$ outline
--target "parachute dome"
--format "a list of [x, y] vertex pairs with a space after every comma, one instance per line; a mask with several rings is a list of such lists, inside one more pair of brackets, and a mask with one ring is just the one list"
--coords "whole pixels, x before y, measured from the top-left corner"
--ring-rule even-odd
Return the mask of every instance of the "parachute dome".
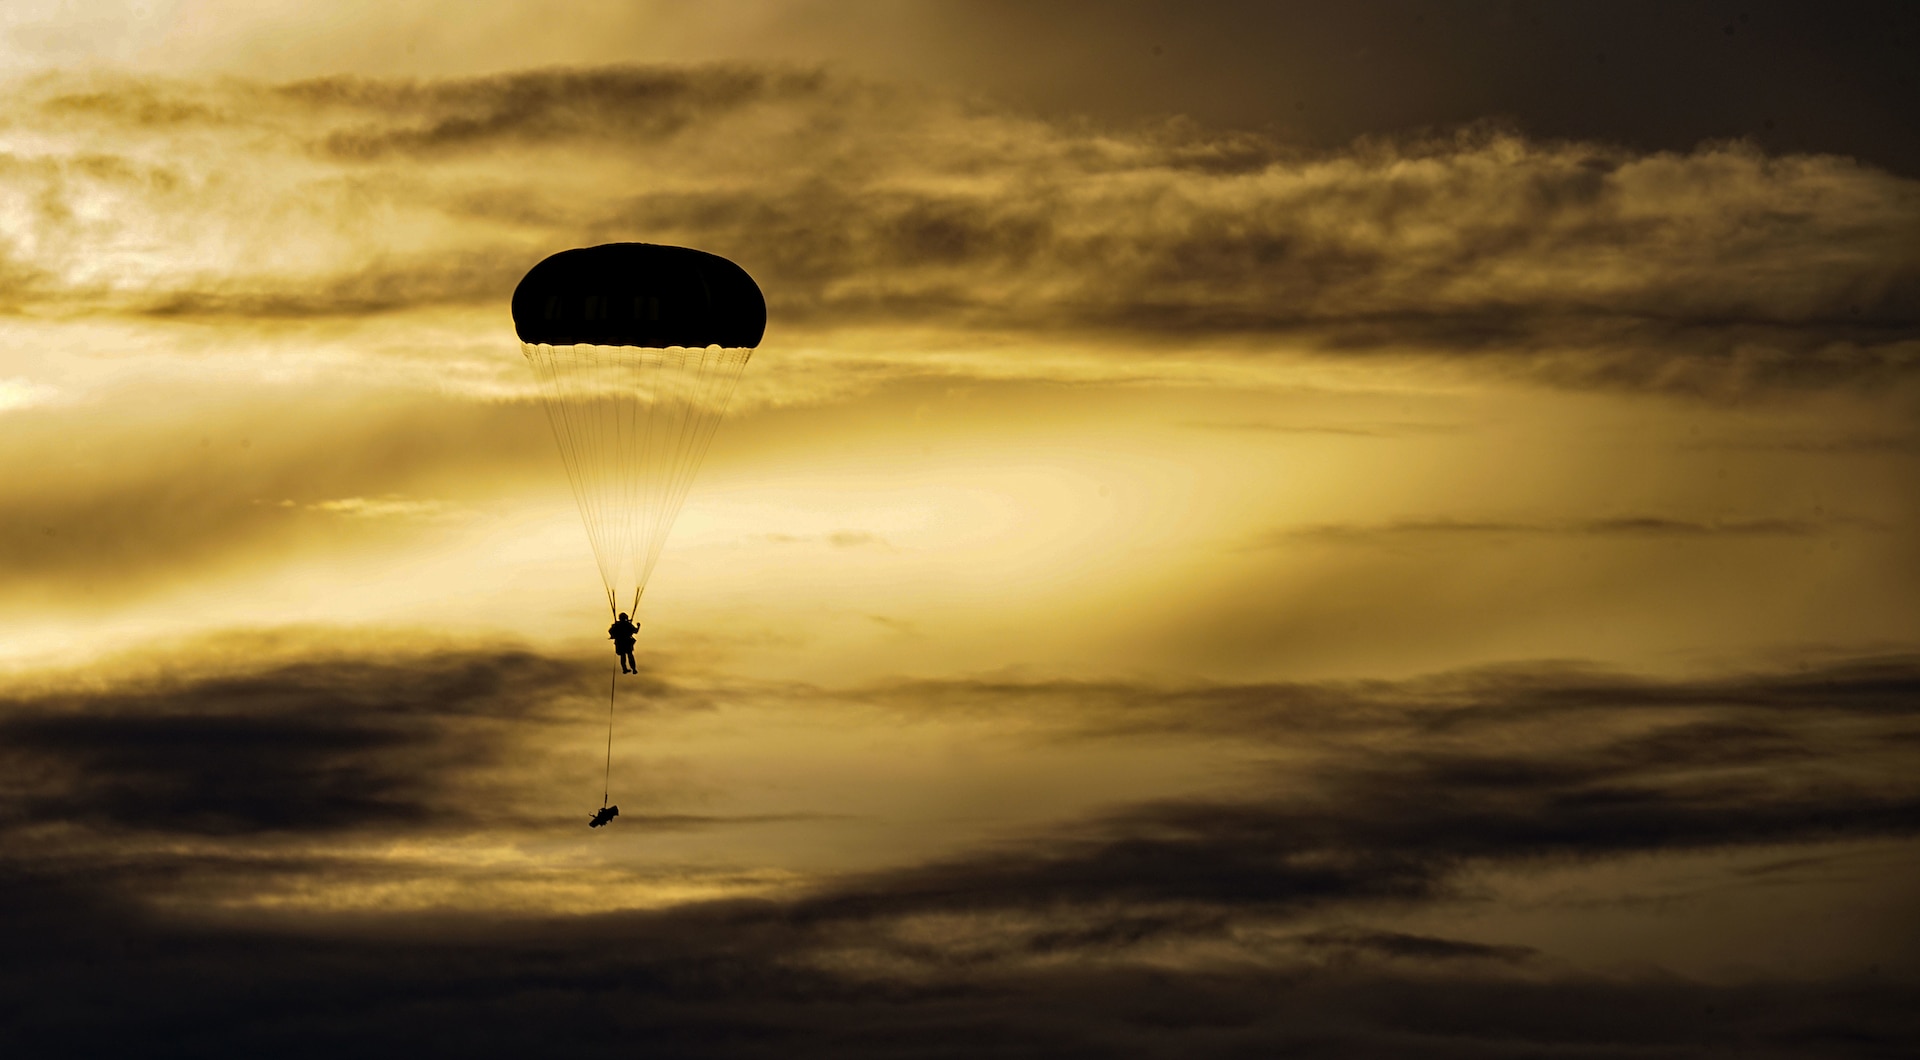
[[681, 247], [626, 242], [560, 252], [539, 263], [523, 278], [512, 298], [513, 321], [535, 378], [602, 578], [610, 611], [635, 610], [751, 353], [764, 334], [767, 309], [759, 288], [743, 269], [722, 257]]
[[639, 243], [616, 243], [559, 252], [543, 260], [525, 275], [513, 294], [512, 314], [519, 339], [530, 345], [591, 345], [653, 348], [718, 346], [739, 349], [757, 347], [766, 329], [766, 304], [757, 283], [740, 267], [725, 258], [689, 248]]

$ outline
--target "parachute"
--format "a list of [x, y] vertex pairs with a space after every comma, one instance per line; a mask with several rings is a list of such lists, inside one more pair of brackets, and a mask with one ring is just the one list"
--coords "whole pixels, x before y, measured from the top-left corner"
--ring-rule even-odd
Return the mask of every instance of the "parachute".
[[[725, 258], [688, 248], [636, 243], [618, 243], [564, 251], [546, 258], [529, 271], [514, 291], [511, 314], [525, 355], [539, 382], [545, 407], [602, 579], [610, 612], [620, 614], [620, 600], [631, 594], [627, 611], [637, 614], [640, 598], [749, 357], [765, 333], [766, 305], [759, 288], [744, 270]], [[609, 810], [614, 685], [610, 682], [608, 734], [602, 809], [593, 826], [612, 820]]]
[[634, 612], [743, 370], [766, 328], [766, 303], [747, 272], [726, 258], [687, 248], [639, 243], [618, 243], [559, 252], [529, 270], [514, 292], [511, 311], [523, 351], [541, 386], [544, 404], [614, 614], [628, 595]]

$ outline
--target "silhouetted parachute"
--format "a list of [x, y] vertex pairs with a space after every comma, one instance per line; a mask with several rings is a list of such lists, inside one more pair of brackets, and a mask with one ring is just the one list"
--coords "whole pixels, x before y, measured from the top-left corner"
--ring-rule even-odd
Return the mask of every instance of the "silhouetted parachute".
[[619, 599], [630, 592], [634, 611], [748, 358], [765, 333], [766, 307], [761, 291], [746, 271], [725, 258], [688, 248], [637, 243], [617, 243], [559, 252], [530, 269], [513, 293], [512, 316], [526, 356], [541, 384], [547, 411], [606, 589], [610, 611], [620, 612]]

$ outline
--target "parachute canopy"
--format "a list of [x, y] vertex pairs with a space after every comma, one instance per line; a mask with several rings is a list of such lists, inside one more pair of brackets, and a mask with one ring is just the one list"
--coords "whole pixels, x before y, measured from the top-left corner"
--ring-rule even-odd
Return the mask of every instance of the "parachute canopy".
[[524, 277], [513, 295], [512, 314], [525, 354], [541, 386], [544, 402], [606, 589], [610, 611], [631, 593], [631, 612], [636, 606], [752, 350], [765, 333], [766, 307], [759, 288], [746, 272], [726, 258], [686, 248], [626, 242], [560, 252], [539, 263]]
[[516, 330], [523, 343], [554, 345], [585, 344], [660, 348], [717, 346], [747, 350], [758, 345], [766, 327], [766, 306], [759, 287], [741, 267], [723, 257], [688, 248], [638, 243], [618, 243], [565, 251], [547, 257], [526, 274], [513, 294], [512, 311]]

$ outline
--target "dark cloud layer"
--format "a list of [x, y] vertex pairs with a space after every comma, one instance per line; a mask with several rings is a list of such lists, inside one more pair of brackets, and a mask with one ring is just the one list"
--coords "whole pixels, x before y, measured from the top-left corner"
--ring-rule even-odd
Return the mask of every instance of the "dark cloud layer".
[[514, 739], [503, 723], [537, 726], [552, 716], [556, 699], [582, 692], [570, 667], [522, 651], [492, 655], [450, 654], [391, 661], [348, 658], [298, 662], [255, 672], [96, 692], [0, 699], [0, 757], [6, 760], [6, 822], [17, 829], [54, 822], [100, 829], [185, 835], [235, 836], [447, 825], [448, 821], [511, 816], [511, 807], [474, 800]]
[[1593, 6], [1536, 0], [1464, 5], [1437, 0], [1358, 0], [1333, 6], [1296, 0], [1225, 0], [1198, 6], [1154, 0], [1065, 0], [1041, 6], [998, 0], [922, 4], [904, 31], [906, 53], [864, 63], [964, 83], [1033, 108], [1123, 120], [1142, 114], [1186, 114], [1213, 125], [1277, 129], [1328, 146], [1388, 130], [1451, 125], [1492, 114], [1511, 117], [1536, 136], [1617, 142], [1646, 150], [1683, 150], [1703, 141], [1752, 136], [1774, 153], [1841, 153], [1920, 175], [1920, 86], [1908, 57], [1920, 39], [1920, 14], [1900, 0], [1857, 0], [1838, 6], [1759, 0], [1729, 5], [1687, 0], [1626, 0]]
[[369, 159], [392, 153], [415, 155], [472, 148], [497, 149], [503, 142], [604, 141], [624, 151], [655, 144], [698, 123], [759, 103], [814, 99], [839, 86], [817, 72], [755, 70], [750, 68], [708, 67], [696, 71], [667, 68], [623, 68], [527, 72], [487, 78], [424, 82], [331, 77], [285, 85], [278, 90], [291, 100], [367, 116], [368, 125], [330, 133], [321, 143], [326, 152], [347, 159]]
[[[0, 258], [15, 275], [15, 312], [109, 312], [212, 319], [353, 316], [426, 306], [504, 304], [518, 273], [557, 247], [629, 239], [696, 245], [735, 257], [762, 281], [780, 327], [980, 327], [1103, 336], [1151, 346], [1254, 338], [1347, 355], [1378, 351], [1510, 356], [1520, 371], [1571, 384], [1705, 391], [1899, 379], [1920, 359], [1920, 193], [1912, 182], [1838, 156], [1768, 155], [1748, 142], [1709, 142], [1682, 152], [1646, 152], [1604, 143], [1534, 139], [1495, 123], [1307, 149], [1272, 133], [1206, 129], [1182, 121], [1118, 131], [1032, 119], [815, 71], [711, 66], [537, 71], [438, 81], [333, 79], [283, 84], [41, 80], [21, 99], [19, 121], [61, 130], [69, 149], [0, 158], [23, 227]], [[194, 266], [156, 272], [143, 262], [100, 268], [154, 226], [176, 231]], [[173, 137], [191, 124], [198, 150], [158, 160], [130, 144]]]
[[[378, 865], [255, 843], [272, 835], [433, 834], [507, 822], [531, 774], [490, 771], [502, 749], [574, 693], [572, 665], [518, 651], [297, 660], [138, 690], [14, 696], [0, 706], [8, 781], [0, 793], [0, 913], [11, 942], [0, 954], [0, 987], [22, 1010], [0, 1030], [0, 1044], [35, 1055], [139, 1046], [146, 1055], [331, 1054], [344, 1049], [504, 1055], [565, 1047], [583, 1055], [1215, 1055], [1294, 1051], [1429, 1056], [1703, 1056], [1734, 1041], [1747, 1056], [1894, 1056], [1920, 1041], [1920, 988], [1895, 974], [1712, 986], [1664, 975], [1590, 976], [1535, 948], [1373, 926], [1370, 917], [1458, 895], [1466, 869], [1781, 845], [1811, 852], [1836, 839], [1913, 837], [1920, 821], [1912, 756], [1920, 729], [1920, 665], [1901, 657], [1701, 681], [1657, 681], [1536, 666], [1389, 684], [1172, 689], [1116, 684], [913, 684], [866, 694], [903, 710], [987, 709], [1074, 712], [1082, 739], [1138, 730], [1127, 714], [1207, 727], [1296, 752], [1271, 785], [1255, 780], [1239, 796], [1145, 802], [927, 862], [832, 878], [789, 897], [685, 905], [650, 913], [560, 919], [442, 914], [412, 919], [162, 915], [150, 899], [238, 887], [267, 874], [378, 878]], [[657, 710], [706, 700], [652, 677]], [[200, 839], [200, 846], [135, 844], [140, 836]], [[1555, 740], [1513, 739], [1532, 725], [1560, 734]]]
[[1396, 1055], [1421, 1057], [1718, 1055], [1735, 1043], [1741, 1055], [1760, 1057], [1892, 1057], [1915, 1040], [1912, 987], [1875, 981], [1718, 987], [1670, 979], [1534, 978], [1469, 967], [1444, 976], [1389, 960], [1301, 961], [1278, 968], [1239, 966], [1185, 974], [1139, 966], [1071, 965], [1043, 975], [991, 968], [955, 973], [929, 984], [889, 981], [855, 971], [796, 968], [789, 960], [819, 940], [807, 930], [755, 923], [751, 914], [718, 911], [690, 916], [605, 918], [584, 924], [493, 924], [493, 942], [442, 935], [397, 942], [369, 936], [322, 938], [219, 929], [189, 933], [135, 929], [111, 938], [63, 939], [32, 981], [7, 976], [38, 1004], [5, 1033], [34, 1052], [97, 1053], [124, 1049], [135, 1032], [144, 1055], [512, 1055], [559, 1051], [588, 1056], [1022, 1056]]
[[878, 877], [854, 896], [829, 899], [868, 914], [954, 908], [1034, 909], [1165, 902], [1291, 912], [1337, 902], [1429, 898], [1445, 893], [1462, 863], [1576, 857], [1914, 834], [1920, 827], [1920, 787], [1910, 778], [1911, 750], [1900, 747], [1920, 730], [1920, 671], [1911, 659], [1889, 659], [1805, 673], [1697, 683], [1650, 682], [1552, 672], [1471, 675], [1409, 684], [1361, 686], [1245, 686], [1203, 690], [1152, 690], [1113, 686], [919, 686], [892, 694], [913, 703], [998, 701], [1021, 716], [1075, 710], [1059, 723], [1098, 732], [1207, 731], [1287, 748], [1286, 780], [1311, 779], [1310, 794], [1143, 804], [1034, 843]]
[[[972, 713], [1026, 719], [1037, 731], [1077, 735], [1184, 732], [1281, 742], [1370, 731], [1392, 731], [1410, 737], [1470, 739], [1497, 726], [1526, 723], [1560, 726], [1598, 718], [1626, 719], [1698, 710], [1708, 716], [1689, 720], [1726, 720], [1728, 710], [1771, 725], [1783, 718], [1816, 721], [1829, 710], [1864, 717], [1907, 718], [1920, 708], [1919, 664], [1912, 656], [1854, 659], [1800, 671], [1684, 681], [1659, 681], [1565, 665], [1493, 667], [1400, 682], [1202, 684], [1170, 686], [1128, 682], [948, 680], [883, 685], [853, 693], [856, 699], [909, 715]], [[1561, 754], [1572, 752], [1565, 729], [1552, 746]]]
[[[1910, 251], [1818, 231], [1840, 217], [1803, 207], [1797, 184], [1837, 160], [1772, 161], [1735, 144], [1687, 155], [1641, 157], [1594, 145], [1530, 143], [1491, 128], [1426, 141], [1368, 144], [1349, 152], [1304, 157], [1275, 143], [1229, 141], [1245, 172], [1217, 173], [1188, 164], [1217, 146], [1198, 133], [1115, 145], [1058, 146], [1059, 156], [948, 161], [955, 170], [985, 165], [1006, 170], [1002, 188], [962, 193], [813, 180], [788, 188], [640, 195], [588, 224], [596, 239], [654, 229], [731, 248], [767, 280], [777, 311], [794, 322], [946, 320], [958, 325], [1101, 332], [1163, 342], [1267, 334], [1346, 354], [1386, 349], [1536, 356], [1562, 349], [1574, 355], [1541, 362], [1539, 371], [1568, 380], [1695, 390], [1730, 376], [1759, 385], [1821, 384], [1844, 378], [1902, 375], [1914, 366], [1920, 272]], [[1920, 234], [1920, 199], [1890, 181], [1886, 223]], [[1851, 247], [1836, 258], [1813, 252], [1836, 238]]]

